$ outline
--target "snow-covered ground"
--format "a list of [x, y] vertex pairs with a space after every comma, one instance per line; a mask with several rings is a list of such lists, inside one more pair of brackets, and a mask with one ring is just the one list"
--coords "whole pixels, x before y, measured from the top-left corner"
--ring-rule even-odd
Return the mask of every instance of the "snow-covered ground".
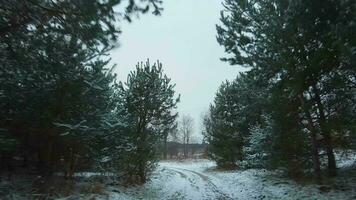
[[[329, 184], [327, 185], [302, 184], [283, 177], [278, 171], [269, 171], [261, 169], [257, 169], [226, 171], [220, 171], [215, 169], [215, 164], [211, 161], [207, 160], [171, 161], [160, 162], [157, 168], [154, 172], [149, 182], [142, 186], [130, 187], [125, 187], [112, 184], [106, 179], [110, 179], [110, 175], [105, 179], [95, 176], [98, 174], [79, 174], [86, 177], [77, 183], [75, 194], [59, 199], [64, 200], [91, 199], [104, 200], [132, 200], [141, 199], [148, 200], [152, 199], [163, 200], [227, 200], [234, 199], [239, 200], [262, 199], [279, 199], [288, 200], [307, 199], [314, 200], [333, 199], [337, 200], [350, 199], [356, 199], [356, 156], [342, 162], [340, 161], [338, 178], [328, 180]], [[17, 198], [20, 196], [10, 194], [16, 198], [4, 198], [7, 199], [27, 199], [25, 198]]]
[[[161, 162], [153, 175], [152, 180], [143, 186], [131, 188], [108, 188], [109, 195], [104, 198], [113, 200], [140, 199], [169, 199], [210, 200], [219, 199], [224, 200], [235, 199], [239, 200], [260, 199], [316, 199], [314, 200], [331, 199], [339, 200], [346, 199], [356, 199], [356, 189], [352, 184], [356, 182], [344, 183], [346, 186], [339, 189], [330, 188], [329, 186], [319, 186], [311, 184], [304, 186], [293, 181], [283, 178], [276, 172], [255, 169], [239, 171], [218, 171], [214, 169], [215, 166], [213, 162], [206, 160], [196, 160], [198, 161], [170, 162]], [[356, 163], [347, 162], [347, 165], [355, 165]]]

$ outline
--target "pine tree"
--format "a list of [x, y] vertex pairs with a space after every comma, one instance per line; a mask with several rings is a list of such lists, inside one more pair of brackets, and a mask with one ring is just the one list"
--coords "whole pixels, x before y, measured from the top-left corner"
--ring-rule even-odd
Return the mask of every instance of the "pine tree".
[[[124, 10], [114, 12], [114, 6], [122, 2], [117, 0], [101, 1], [83, 1], [79, 0], [51, 1], [40, 0], [26, 1], [0, 1], [0, 113], [1, 123], [0, 142], [1, 147], [10, 144], [12, 140], [4, 139], [3, 134], [9, 134], [11, 139], [17, 139], [17, 152], [21, 151], [21, 155], [24, 159], [24, 165], [27, 165], [28, 158], [38, 154], [37, 165], [42, 173], [51, 174], [54, 168], [58, 168], [63, 157], [73, 166], [73, 161], [77, 162], [77, 156], [88, 160], [91, 155], [98, 154], [99, 149], [91, 149], [102, 130], [110, 130], [103, 121], [109, 116], [113, 109], [111, 98], [113, 92], [112, 87], [114, 78], [107, 66], [108, 61], [102, 56], [115, 46], [120, 31], [115, 22], [123, 17], [130, 21], [130, 16], [147, 12], [153, 7], [155, 13], [160, 14], [159, 1], [153, 0], [142, 2], [130, 1]], [[1, 151], [1, 156], [6, 155]]]
[[204, 120], [206, 138], [209, 145], [210, 157], [217, 162], [218, 166], [223, 167], [236, 167], [237, 161], [242, 161], [246, 155], [243, 151], [244, 147], [250, 134], [250, 128], [256, 124], [260, 123], [263, 111], [263, 107], [264, 95], [251, 73], [246, 74], [242, 73], [232, 82], [226, 81], [220, 86], [213, 103], [215, 104], [211, 105], [208, 116]]
[[[322, 146], [327, 153], [329, 174], [332, 176], [336, 174], [336, 165], [334, 153], [334, 148], [340, 144], [336, 143], [337, 138], [345, 138], [354, 126], [347, 109], [355, 110], [352, 93], [354, 88], [351, 65], [353, 67], [355, 54], [351, 53], [355, 43], [353, 38], [354, 26], [351, 22], [355, 20], [355, 1], [257, 1], [249, 0], [245, 1], [225, 0], [225, 8], [221, 16], [222, 25], [217, 26], [218, 36], [218, 42], [225, 47], [226, 52], [232, 56], [222, 59], [233, 64], [238, 64], [251, 67], [259, 79], [270, 89], [271, 99], [276, 99], [280, 96], [285, 96], [287, 104], [294, 104], [298, 105], [283, 116], [294, 116], [295, 120], [299, 120], [299, 124], [291, 125], [294, 131], [291, 136], [303, 133], [302, 129], [307, 125], [308, 129], [307, 135], [310, 139], [310, 152], [314, 152], [313, 159], [316, 177], [320, 177], [319, 172], [319, 150]], [[341, 34], [341, 27], [350, 28]], [[284, 125], [281, 117], [279, 123], [281, 129]], [[319, 135], [323, 138], [319, 141], [314, 139]], [[273, 112], [278, 113], [279, 109], [277, 105]], [[278, 101], [270, 101], [279, 105]]]
[[131, 182], [146, 183], [149, 174], [155, 165], [156, 151], [155, 147], [157, 146], [159, 141], [163, 138], [167, 130], [174, 126], [178, 113], [174, 111], [179, 100], [179, 97], [175, 98], [174, 84], [171, 84], [171, 80], [163, 73], [162, 64], [158, 61], [152, 67], [148, 61], [145, 63], [140, 63], [136, 66], [136, 70], [129, 74], [125, 83], [120, 83], [119, 86], [117, 104], [118, 117], [126, 119], [127, 132], [120, 135], [128, 142], [124, 145], [130, 146], [129, 156], [123, 159], [129, 159], [123, 162], [126, 166], [125, 170], [129, 172], [129, 177]]

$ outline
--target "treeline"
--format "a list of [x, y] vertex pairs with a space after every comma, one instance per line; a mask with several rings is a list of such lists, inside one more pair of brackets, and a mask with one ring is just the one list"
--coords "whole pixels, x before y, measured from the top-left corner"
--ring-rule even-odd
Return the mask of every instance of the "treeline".
[[174, 156], [175, 159], [182, 159], [182, 158], [186, 159], [190, 156], [193, 157], [197, 150], [201, 150], [200, 146], [205, 146], [197, 143], [194, 133], [194, 119], [190, 115], [186, 114], [181, 114], [180, 118], [172, 128], [165, 135], [164, 140], [161, 142], [162, 144], [161, 150], [163, 159], [168, 159], [167, 155], [169, 154], [171, 160]]
[[175, 108], [179, 98], [175, 97], [174, 86], [162, 71], [162, 64], [158, 62], [151, 66], [149, 62], [138, 64], [135, 71], [131, 72], [125, 83], [117, 82], [107, 59], [107, 52], [116, 46], [120, 32], [118, 25], [123, 20], [131, 21], [131, 16], [149, 12], [159, 14], [161, 9], [159, 0], [139, 1], [130, 1], [123, 3], [119, 0], [98, 1], [76, 0], [53, 1], [41, 0], [15, 1], [1, 1], [0, 14], [0, 140], [1, 171], [15, 172], [23, 168], [26, 173], [39, 173], [47, 178], [56, 172], [64, 172], [66, 177], [71, 178], [77, 170], [97, 170], [110, 171], [122, 175], [129, 182], [142, 183], [146, 181], [150, 171], [154, 165], [156, 142], [173, 127], [177, 115]]
[[234, 81], [222, 83], [208, 112], [204, 119], [206, 139], [209, 143], [210, 156], [222, 167], [236, 167], [240, 162], [255, 167], [281, 168], [286, 170], [292, 177], [301, 177], [312, 169], [317, 180], [321, 179], [324, 160], [326, 160], [328, 175], [333, 176], [337, 175], [337, 166], [334, 149], [355, 149], [356, 145], [356, 66], [356, 2], [351, 0], [340, 1], [322, 0], [282, 1], [224, 0], [224, 9], [221, 14], [221, 25], [217, 26], [217, 39], [220, 45], [224, 46], [229, 57], [222, 59], [233, 65], [247, 66], [248, 71], [240, 74]]

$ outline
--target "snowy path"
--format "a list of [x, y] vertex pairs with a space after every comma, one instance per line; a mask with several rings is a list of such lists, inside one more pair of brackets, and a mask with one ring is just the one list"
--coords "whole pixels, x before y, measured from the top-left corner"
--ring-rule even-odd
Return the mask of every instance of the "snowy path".
[[205, 161], [193, 162], [161, 162], [152, 177], [151, 181], [141, 187], [136, 188], [134, 191], [125, 191], [124, 193], [129, 195], [125, 196], [121, 194], [113, 194], [110, 199], [147, 199], [188, 200], [230, 200], [235, 199], [220, 189], [216, 184], [216, 182], [210, 173], [206, 173], [205, 170], [215, 165], [212, 162], [204, 160]]
[[[214, 167], [214, 163], [207, 161], [202, 161], [198, 162], [162, 162], [159, 167], [164, 171], [168, 171], [180, 175], [181, 180], [179, 182], [177, 176], [174, 180], [175, 184], [171, 186], [170, 190], [186, 186], [192, 188], [179, 191], [184, 194], [182, 199], [199, 199], [206, 200], [213, 199], [228, 200], [233, 199], [237, 200], [242, 199], [281, 199], [286, 196], [286, 192], [276, 184], [266, 183], [267, 179], [263, 179], [261, 175], [267, 175], [266, 171], [258, 170], [221, 172], [212, 170]], [[166, 198], [170, 199], [170, 196]]]
[[[71, 195], [58, 198], [62, 200], [85, 200], [89, 199], [102, 200], [271, 200], [276, 200], [280, 199], [287, 200], [356, 200], [356, 156], [352, 159], [348, 159], [343, 162], [339, 161], [339, 176], [333, 179], [329, 179], [327, 185], [299, 184], [282, 176], [278, 171], [271, 171], [260, 169], [256, 169], [225, 171], [216, 170], [215, 165], [212, 161], [206, 160], [190, 160], [181, 162], [177, 161], [165, 161], [159, 162], [158, 166], [151, 176], [151, 180], [142, 186], [126, 187], [118, 184], [110, 178], [110, 172], [106, 176], [97, 176], [99, 173], [83, 173], [77, 175], [86, 178], [78, 179]], [[19, 199], [29, 199], [27, 195], [29, 191], [23, 193], [16, 191], [10, 193], [10, 200]], [[2, 182], [6, 184], [2, 188], [12, 188], [11, 184], [7, 182]], [[29, 182], [29, 187], [33, 183]], [[68, 185], [71, 187], [75, 185]]]
[[[228, 195], [226, 194], [217, 187], [211, 180], [208, 176], [196, 171], [191, 170], [187, 169], [181, 168], [166, 167], [166, 169], [178, 174], [184, 179], [191, 184], [192, 188], [195, 188], [201, 194], [201, 198], [204, 199], [209, 199], [225, 200], [233, 199]], [[199, 183], [201, 184], [196, 184]]]
[[163, 161], [159, 163], [157, 168], [153, 173], [150, 181], [141, 186], [131, 187], [126, 187], [108, 184], [103, 185], [103, 192], [99, 194], [78, 194], [63, 198], [60, 200], [82, 200], [86, 199], [107, 200], [277, 200], [281, 199], [286, 200], [356, 200], [356, 189], [354, 186], [356, 182], [356, 156], [355, 159], [348, 159], [347, 162], [340, 162], [339, 176], [327, 185], [299, 184], [289, 179], [285, 178], [277, 171], [271, 171], [260, 169], [256, 169], [225, 171], [216, 170], [214, 162], [207, 160], [192, 160], [180, 162], [176, 161]]
[[134, 188], [125, 188], [119, 189], [119, 192], [112, 192], [109, 199], [120, 200], [152, 199], [165, 200], [242, 200], [269, 199], [279, 199], [294, 200], [301, 199], [320, 200], [333, 199], [337, 200], [346, 199], [355, 199], [356, 190], [352, 189], [347, 191], [332, 191], [323, 193], [314, 185], [300, 185], [290, 180], [279, 177], [277, 172], [273, 172], [262, 170], [226, 171], [226, 172], [213, 170], [215, 166], [213, 162], [206, 160], [200, 160], [198, 161], [190, 161], [178, 162], [174, 161], [160, 162], [158, 167], [152, 176], [152, 180], [143, 186]]

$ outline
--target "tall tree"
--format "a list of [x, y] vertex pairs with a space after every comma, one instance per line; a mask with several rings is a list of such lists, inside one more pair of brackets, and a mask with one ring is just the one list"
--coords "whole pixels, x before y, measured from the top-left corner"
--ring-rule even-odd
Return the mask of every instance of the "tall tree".
[[190, 141], [192, 137], [193, 132], [194, 120], [190, 115], [183, 115], [179, 123], [179, 130], [184, 148], [184, 158], [188, 158], [188, 146]]
[[[255, 71], [257, 76], [271, 89], [271, 95], [278, 95], [287, 92], [286, 96], [289, 103], [294, 103], [298, 106], [284, 115], [291, 116], [295, 111], [304, 118], [310, 118], [314, 120], [306, 120], [309, 125], [308, 137], [312, 138], [316, 135], [322, 135], [322, 141], [309, 140], [314, 142], [310, 147], [312, 152], [318, 152], [321, 145], [327, 152], [329, 175], [336, 175], [336, 165], [334, 148], [340, 144], [335, 142], [337, 137], [347, 137], [345, 133], [351, 130], [353, 126], [349, 113], [346, 108], [354, 110], [354, 95], [349, 96], [354, 89], [354, 76], [350, 76], [354, 62], [355, 55], [351, 52], [355, 45], [355, 41], [351, 36], [355, 29], [351, 22], [355, 20], [355, 13], [356, 5], [354, 1], [283, 1], [279, 0], [271, 1], [260, 1], [248, 0], [244, 1], [226, 0], [224, 4], [225, 8], [221, 16], [222, 26], [217, 26], [218, 36], [218, 42], [225, 47], [226, 52], [232, 56], [222, 59], [233, 64], [238, 64], [250, 67]], [[313, 153], [316, 174], [318, 174], [318, 153]], [[300, 122], [295, 133], [300, 131], [304, 125]], [[341, 27], [350, 28], [344, 33], [339, 32]], [[337, 98], [346, 95], [342, 100]], [[337, 120], [333, 120], [336, 116]]]
[[207, 142], [209, 143], [209, 150], [211, 158], [215, 160], [220, 167], [236, 167], [238, 161], [241, 161], [244, 157], [243, 149], [250, 134], [250, 127], [256, 124], [260, 123], [263, 110], [264, 94], [261, 89], [259, 89], [258, 83], [255, 79], [252, 72], [245, 74], [241, 73], [235, 80], [231, 82], [227, 81], [222, 83], [215, 96], [214, 103], [210, 107], [209, 114], [204, 121]]
[[[39, 170], [51, 172], [54, 166], [59, 166], [60, 157], [77, 154], [84, 145], [87, 152], [90, 143], [95, 143], [93, 138], [98, 138], [98, 127], [104, 127], [106, 123], [101, 123], [105, 115], [109, 115], [113, 108], [110, 98], [112, 94], [112, 86], [114, 78], [107, 66], [108, 60], [101, 57], [115, 46], [120, 31], [115, 20], [122, 20], [122, 15], [129, 21], [131, 15], [146, 12], [153, 7], [156, 14], [160, 11], [159, 2], [155, 0], [143, 1], [130, 1], [123, 10], [114, 10], [114, 6], [120, 4], [120, 0], [98, 1], [67, 0], [61, 1], [33, 0], [28, 1], [17, 0], [13, 1], [0, 1], [0, 116], [1, 120], [0, 125], [1, 131], [0, 139], [4, 133], [18, 139], [19, 149], [26, 162], [28, 157], [38, 157], [38, 166], [49, 170]], [[88, 155], [86, 152], [80, 155]]]
[[117, 105], [119, 112], [119, 116], [127, 119], [129, 131], [120, 137], [126, 137], [128, 143], [134, 151], [130, 152], [129, 159], [126, 164], [131, 180], [140, 183], [146, 183], [148, 175], [154, 166], [155, 152], [155, 148], [166, 133], [174, 124], [178, 114], [175, 110], [176, 106], [179, 101], [179, 97], [175, 97], [174, 84], [171, 84], [171, 80], [163, 73], [162, 64], [158, 61], [152, 67], [148, 61], [145, 63], [140, 63], [136, 66], [136, 70], [129, 73], [126, 83], [120, 83], [119, 86]]
[[166, 159], [167, 159], [168, 147], [168, 140], [169, 136], [173, 136], [174, 137], [177, 132], [178, 127], [178, 123], [177, 122], [172, 124], [172, 123], [165, 126], [167, 127], [163, 128], [163, 158]]

